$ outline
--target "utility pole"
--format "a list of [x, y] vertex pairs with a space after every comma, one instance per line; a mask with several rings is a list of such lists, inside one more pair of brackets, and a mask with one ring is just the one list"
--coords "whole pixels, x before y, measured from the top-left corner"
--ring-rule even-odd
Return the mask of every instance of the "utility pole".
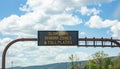
[[13, 69], [13, 61], [11, 61], [11, 65], [12, 69]]
[[89, 69], [91, 69], [90, 64], [90, 59], [89, 62]]

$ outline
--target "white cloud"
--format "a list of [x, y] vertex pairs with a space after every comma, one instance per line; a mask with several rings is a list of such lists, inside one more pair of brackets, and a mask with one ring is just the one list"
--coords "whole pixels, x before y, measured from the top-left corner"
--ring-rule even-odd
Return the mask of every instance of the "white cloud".
[[111, 32], [113, 33], [112, 36], [120, 39], [120, 22], [117, 23], [111, 27]]
[[100, 5], [104, 3], [109, 3], [113, 1], [114, 0], [88, 0], [90, 1], [86, 0], [58, 0], [60, 1], [56, 0], [34, 0], [36, 1], [31, 0], [27, 0], [26, 6], [25, 4], [23, 7], [20, 7], [21, 12], [22, 11], [39, 11], [41, 8], [41, 10], [51, 14], [56, 13], [60, 13], [66, 11], [64, 10], [68, 8], [72, 9], [70, 8], [75, 9], [77, 8], [77, 9], [81, 7], [81, 6], [94, 5]]
[[[32, 0], [28, 0], [27, 3], [30, 7], [35, 8], [37, 7], [35, 6], [41, 7], [41, 5], [39, 5], [40, 2], [43, 6], [43, 8], [37, 8], [40, 10], [36, 10], [36, 9], [32, 12], [29, 12], [21, 16], [13, 15], [10, 16], [5, 18], [2, 20], [0, 22], [2, 25], [0, 25], [1, 28], [0, 31], [5, 34], [11, 34], [11, 33], [20, 37], [23, 37], [28, 35], [28, 36], [32, 35], [30, 36], [36, 35], [38, 30], [61, 30], [61, 29], [63, 30], [64, 29], [63, 25], [76, 25], [81, 23], [82, 21], [81, 19], [74, 16], [71, 15], [73, 14], [68, 14], [63, 12], [65, 11], [63, 9], [62, 12], [57, 11], [60, 9], [55, 7], [57, 6], [47, 6], [50, 4], [45, 4], [47, 3], [44, 1], [41, 2], [41, 0], [40, 1], [38, 0], [38, 3], [37, 1], [33, 1], [33, 2], [32, 4]], [[53, 2], [49, 1], [51, 2], [47, 2], [49, 3], [51, 4]], [[51, 9], [50, 11], [48, 10]]]
[[64, 29], [63, 26], [64, 25], [76, 25], [81, 23], [82, 21], [76, 17], [73, 16], [69, 14], [64, 14], [49, 16], [42, 14], [34, 12], [35, 13], [29, 13], [20, 17], [16, 15], [11, 15], [10, 17], [6, 18], [4, 18], [0, 23], [3, 25], [0, 25], [1, 29], [0, 30], [3, 34], [11, 34], [20, 36], [24, 35], [22, 36], [27, 35], [37, 35], [37, 31], [40, 30], [57, 30], [57, 29], [59, 30]]
[[91, 18], [84, 24], [92, 28], [103, 28], [110, 27], [119, 22], [116, 20], [107, 20], [109, 19], [104, 20], [100, 17], [97, 15], [93, 15], [95, 16], [91, 16]]
[[[11, 34], [11, 33], [15, 35], [19, 35], [17, 36], [22, 37], [29, 35], [27, 36], [33, 36], [37, 34], [36, 30], [59, 30], [64, 29], [63, 25], [76, 25], [81, 23], [82, 21], [81, 19], [74, 16], [73, 17], [71, 13], [66, 13], [64, 12], [68, 12], [77, 8], [79, 8], [84, 5], [95, 4], [95, 5], [99, 3], [101, 4], [103, 3], [107, 3], [111, 1], [112, 0], [93, 0], [95, 1], [91, 0], [90, 1], [78, 0], [58, 0], [60, 1], [54, 0], [45, 0], [47, 1], [41, 0], [27, 0], [26, 5], [22, 5], [24, 6], [19, 8], [21, 9], [19, 10], [23, 11], [27, 11], [26, 14], [20, 16], [14, 15], [12, 15], [1, 20], [0, 23], [1, 24], [0, 27], [1, 28], [0, 31], [5, 34]], [[89, 10], [81, 13], [84, 14], [85, 14], [90, 10], [91, 11], [88, 15], [92, 13], [94, 14], [98, 14], [99, 13], [96, 9], [92, 8], [94, 9], [86, 9]], [[65, 10], [69, 8], [71, 10]]]
[[[12, 15], [8, 18], [5, 18], [2, 20], [0, 22], [1, 25], [0, 26], [1, 29], [0, 30], [1, 32], [6, 33], [10, 32], [10, 31], [10, 29], [15, 28], [15, 29], [12, 30], [17, 31], [16, 30], [16, 24], [17, 26], [16, 21], [17, 21], [19, 17], [16, 15]], [[12, 34], [13, 32], [11, 30], [11, 32]]]
[[57, 2], [57, 5], [61, 5], [62, 3], [62, 7], [73, 7], [77, 8], [81, 6], [92, 5], [99, 5], [103, 3], [109, 3], [113, 1], [111, 0], [88, 0], [90, 1], [86, 0], [60, 0], [58, 4]]
[[110, 27], [110, 31], [112, 32], [112, 36], [118, 38], [120, 38], [120, 21], [116, 20], [107, 20], [109, 19], [104, 20], [100, 17], [97, 15], [93, 15], [95, 16], [91, 16], [91, 18], [84, 24], [92, 28], [105, 28]]
[[100, 11], [94, 8], [90, 9], [86, 8], [88, 7], [83, 6], [82, 8], [81, 6], [80, 12], [83, 16], [84, 15], [90, 16], [91, 14], [95, 15], [100, 13]]
[[83, 21], [77, 18], [78, 17], [74, 17], [71, 15], [66, 14], [62, 14], [60, 15], [54, 15], [52, 18], [51, 16], [50, 23], [54, 23], [52, 24], [57, 25], [55, 24], [60, 25], [58, 24], [62, 25], [60, 24], [67, 25], [76, 25], [81, 23]]

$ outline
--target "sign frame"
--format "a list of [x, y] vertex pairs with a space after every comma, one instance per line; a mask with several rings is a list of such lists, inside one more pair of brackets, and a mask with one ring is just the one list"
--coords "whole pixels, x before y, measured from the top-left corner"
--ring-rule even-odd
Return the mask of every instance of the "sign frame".
[[[78, 46], [78, 31], [38, 31], [38, 46]], [[69, 38], [68, 40], [67, 39], [66, 40], [62, 40], [62, 41], [66, 41], [67, 40], [67, 41], [70, 41], [71, 42], [71, 44], [68, 43], [68, 44], [66, 43], [66, 44], [62, 44], [62, 43], [60, 43], [58, 44], [58, 41], [61, 41], [60, 39], [59, 40], [51, 40], [51, 41], [56, 41], [57, 42], [57, 44], [50, 44], [48, 43], [48, 44], [44, 44], [45, 36], [51, 36], [54, 37], [55, 36], [60, 38], [61, 36], [66, 36]], [[52, 34], [50, 35], [50, 34], [48, 34], [48, 32], [55, 33], [55, 34]], [[59, 34], [58, 33], [59, 33]], [[70, 40], [69, 40], [70, 39]]]

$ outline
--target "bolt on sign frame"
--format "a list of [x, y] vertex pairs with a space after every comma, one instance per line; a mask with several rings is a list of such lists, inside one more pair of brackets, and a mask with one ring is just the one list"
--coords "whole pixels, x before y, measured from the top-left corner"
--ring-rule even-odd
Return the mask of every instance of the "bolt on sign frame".
[[[96, 37], [90, 38], [85, 38], [87, 37], [83, 38], [78, 38], [78, 47], [120, 47], [120, 40], [116, 39], [108, 38], [94, 38]], [[20, 39], [16, 39], [10, 42], [5, 48], [2, 55], [2, 69], [5, 69], [5, 64], [6, 60], [5, 62], [6, 58], [6, 56], [7, 50], [11, 47], [9, 46], [13, 46], [11, 45], [17, 42], [24, 41], [38, 41], [38, 38], [18, 38]], [[107, 42], [107, 43], [106, 44], [106, 42]]]

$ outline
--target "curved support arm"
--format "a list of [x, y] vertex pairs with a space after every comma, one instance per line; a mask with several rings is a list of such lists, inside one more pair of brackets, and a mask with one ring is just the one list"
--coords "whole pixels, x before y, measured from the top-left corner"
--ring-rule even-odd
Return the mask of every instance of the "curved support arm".
[[20, 39], [16, 39], [10, 42], [5, 48], [2, 55], [2, 69], [5, 69], [5, 65], [6, 55], [7, 51], [11, 45], [17, 42], [22, 41], [37, 41], [39, 39], [35, 38], [18, 38]]

